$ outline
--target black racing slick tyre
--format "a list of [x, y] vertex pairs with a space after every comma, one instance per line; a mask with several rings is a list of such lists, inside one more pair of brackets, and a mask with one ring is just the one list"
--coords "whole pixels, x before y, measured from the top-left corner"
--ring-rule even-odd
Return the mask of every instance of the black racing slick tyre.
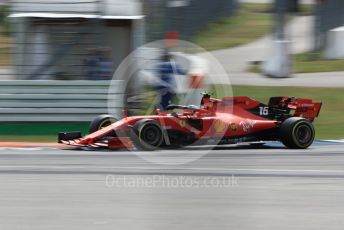
[[289, 118], [283, 122], [280, 128], [280, 139], [284, 145], [288, 148], [295, 149], [306, 149], [313, 143], [315, 136], [315, 131], [312, 123], [308, 120], [303, 118], [297, 117], [291, 117], [293, 118]]
[[93, 133], [112, 124], [119, 120], [114, 117], [115, 116], [109, 115], [100, 115], [94, 119], [91, 123], [89, 127], [89, 133]]
[[131, 138], [132, 139], [134, 144], [137, 149], [147, 151], [151, 151], [159, 149], [160, 146], [162, 146], [164, 138], [163, 133], [163, 131], [159, 123], [154, 120], [150, 119], [144, 119], [139, 121], [132, 127], [132, 131]]

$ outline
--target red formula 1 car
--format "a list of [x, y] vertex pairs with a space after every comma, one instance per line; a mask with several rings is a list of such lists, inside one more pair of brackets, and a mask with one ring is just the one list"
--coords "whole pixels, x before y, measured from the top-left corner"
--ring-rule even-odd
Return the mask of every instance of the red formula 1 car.
[[90, 125], [90, 134], [82, 137], [80, 132], [59, 133], [59, 142], [70, 145], [92, 147], [105, 147], [113, 149], [122, 148], [131, 148], [135, 147], [142, 150], [155, 150], [159, 148], [178, 146], [212, 144], [232, 144], [244, 142], [271, 141], [280, 141], [288, 148], [306, 149], [313, 143], [315, 132], [312, 122], [319, 114], [322, 103], [306, 99], [290, 97], [272, 97], [267, 105], [247, 97], [225, 97], [221, 99], [211, 98], [210, 94], [204, 93], [200, 107], [192, 106], [170, 105], [166, 111], [156, 111], [157, 115], [130, 116], [117, 121], [112, 115], [102, 115], [96, 118]]

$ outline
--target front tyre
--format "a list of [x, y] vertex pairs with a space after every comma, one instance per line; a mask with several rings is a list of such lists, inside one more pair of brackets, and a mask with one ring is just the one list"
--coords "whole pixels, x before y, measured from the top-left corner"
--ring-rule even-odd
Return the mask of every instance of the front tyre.
[[148, 151], [152, 151], [158, 149], [163, 143], [164, 138], [163, 137], [163, 132], [161, 127], [159, 123], [154, 120], [148, 119], [138, 121], [134, 126], [133, 129], [133, 135], [132, 139], [135, 146], [136, 147], [141, 150]]
[[280, 128], [280, 139], [284, 145], [288, 148], [295, 149], [306, 149], [313, 143], [315, 136], [315, 131], [312, 123], [308, 120], [303, 118], [297, 117], [291, 117], [293, 118], [289, 118], [283, 122]]
[[100, 115], [94, 119], [91, 123], [89, 127], [89, 133], [93, 133], [112, 124], [119, 120], [114, 117], [115, 116], [109, 115]]

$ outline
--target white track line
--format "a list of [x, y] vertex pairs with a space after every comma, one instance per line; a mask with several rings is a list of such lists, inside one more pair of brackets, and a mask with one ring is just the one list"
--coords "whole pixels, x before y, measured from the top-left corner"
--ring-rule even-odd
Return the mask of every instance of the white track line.
[[[274, 172], [279, 173], [315, 173], [336, 174], [344, 174], [344, 170], [328, 170], [312, 169], [308, 170], [300, 169], [265, 169], [257, 168], [259, 169], [251, 168], [236, 168], [232, 169], [226, 168], [158, 168], [136, 167], [121, 167], [93, 166], [92, 169], [121, 170], [136, 171], [134, 170], [149, 171], [196, 171], [219, 172], [227, 172], [225, 171], [241, 173], [239, 172], [251, 173], [255, 172], [262, 173], [270, 173]], [[70, 169], [90, 169], [90, 167], [88, 166], [48, 166], [36, 165], [38, 166], [32, 165], [0, 165], [0, 169], [10, 169], [14, 168], [27, 169], [33, 169], [37, 168], [42, 169], [59, 169], [63, 170]]]
[[344, 143], [344, 139], [340, 140], [323, 140], [323, 142], [329, 142], [340, 143]]

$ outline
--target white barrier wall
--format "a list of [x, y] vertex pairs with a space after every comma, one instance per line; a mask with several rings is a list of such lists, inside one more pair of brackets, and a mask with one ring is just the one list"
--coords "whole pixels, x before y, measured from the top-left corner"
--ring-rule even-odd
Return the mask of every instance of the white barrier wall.
[[78, 0], [60, 0], [56, 1], [48, 0], [23, 0], [19, 1], [13, 1], [12, 3], [14, 12], [28, 12], [63, 13], [76, 13], [74, 12], [89, 14], [99, 11], [100, 5], [104, 11], [106, 11], [102, 13], [105, 15], [115, 15], [128, 16], [137, 15], [142, 13], [142, 8], [140, 0], [107, 0], [103, 1], [93, 0], [82, 1]]
[[325, 50], [324, 52], [327, 59], [343, 59], [344, 57], [344, 26], [330, 30], [327, 34], [327, 40]]
[[44, 80], [34, 81], [0, 81], [0, 122], [13, 121], [57, 121], [91, 121], [96, 115], [108, 113], [108, 96], [111, 95], [111, 101], [116, 103], [111, 104], [112, 111], [117, 111], [116, 116], [120, 115], [122, 111], [124, 91], [123, 82], [119, 81], [109, 90], [110, 81], [48, 81]]

